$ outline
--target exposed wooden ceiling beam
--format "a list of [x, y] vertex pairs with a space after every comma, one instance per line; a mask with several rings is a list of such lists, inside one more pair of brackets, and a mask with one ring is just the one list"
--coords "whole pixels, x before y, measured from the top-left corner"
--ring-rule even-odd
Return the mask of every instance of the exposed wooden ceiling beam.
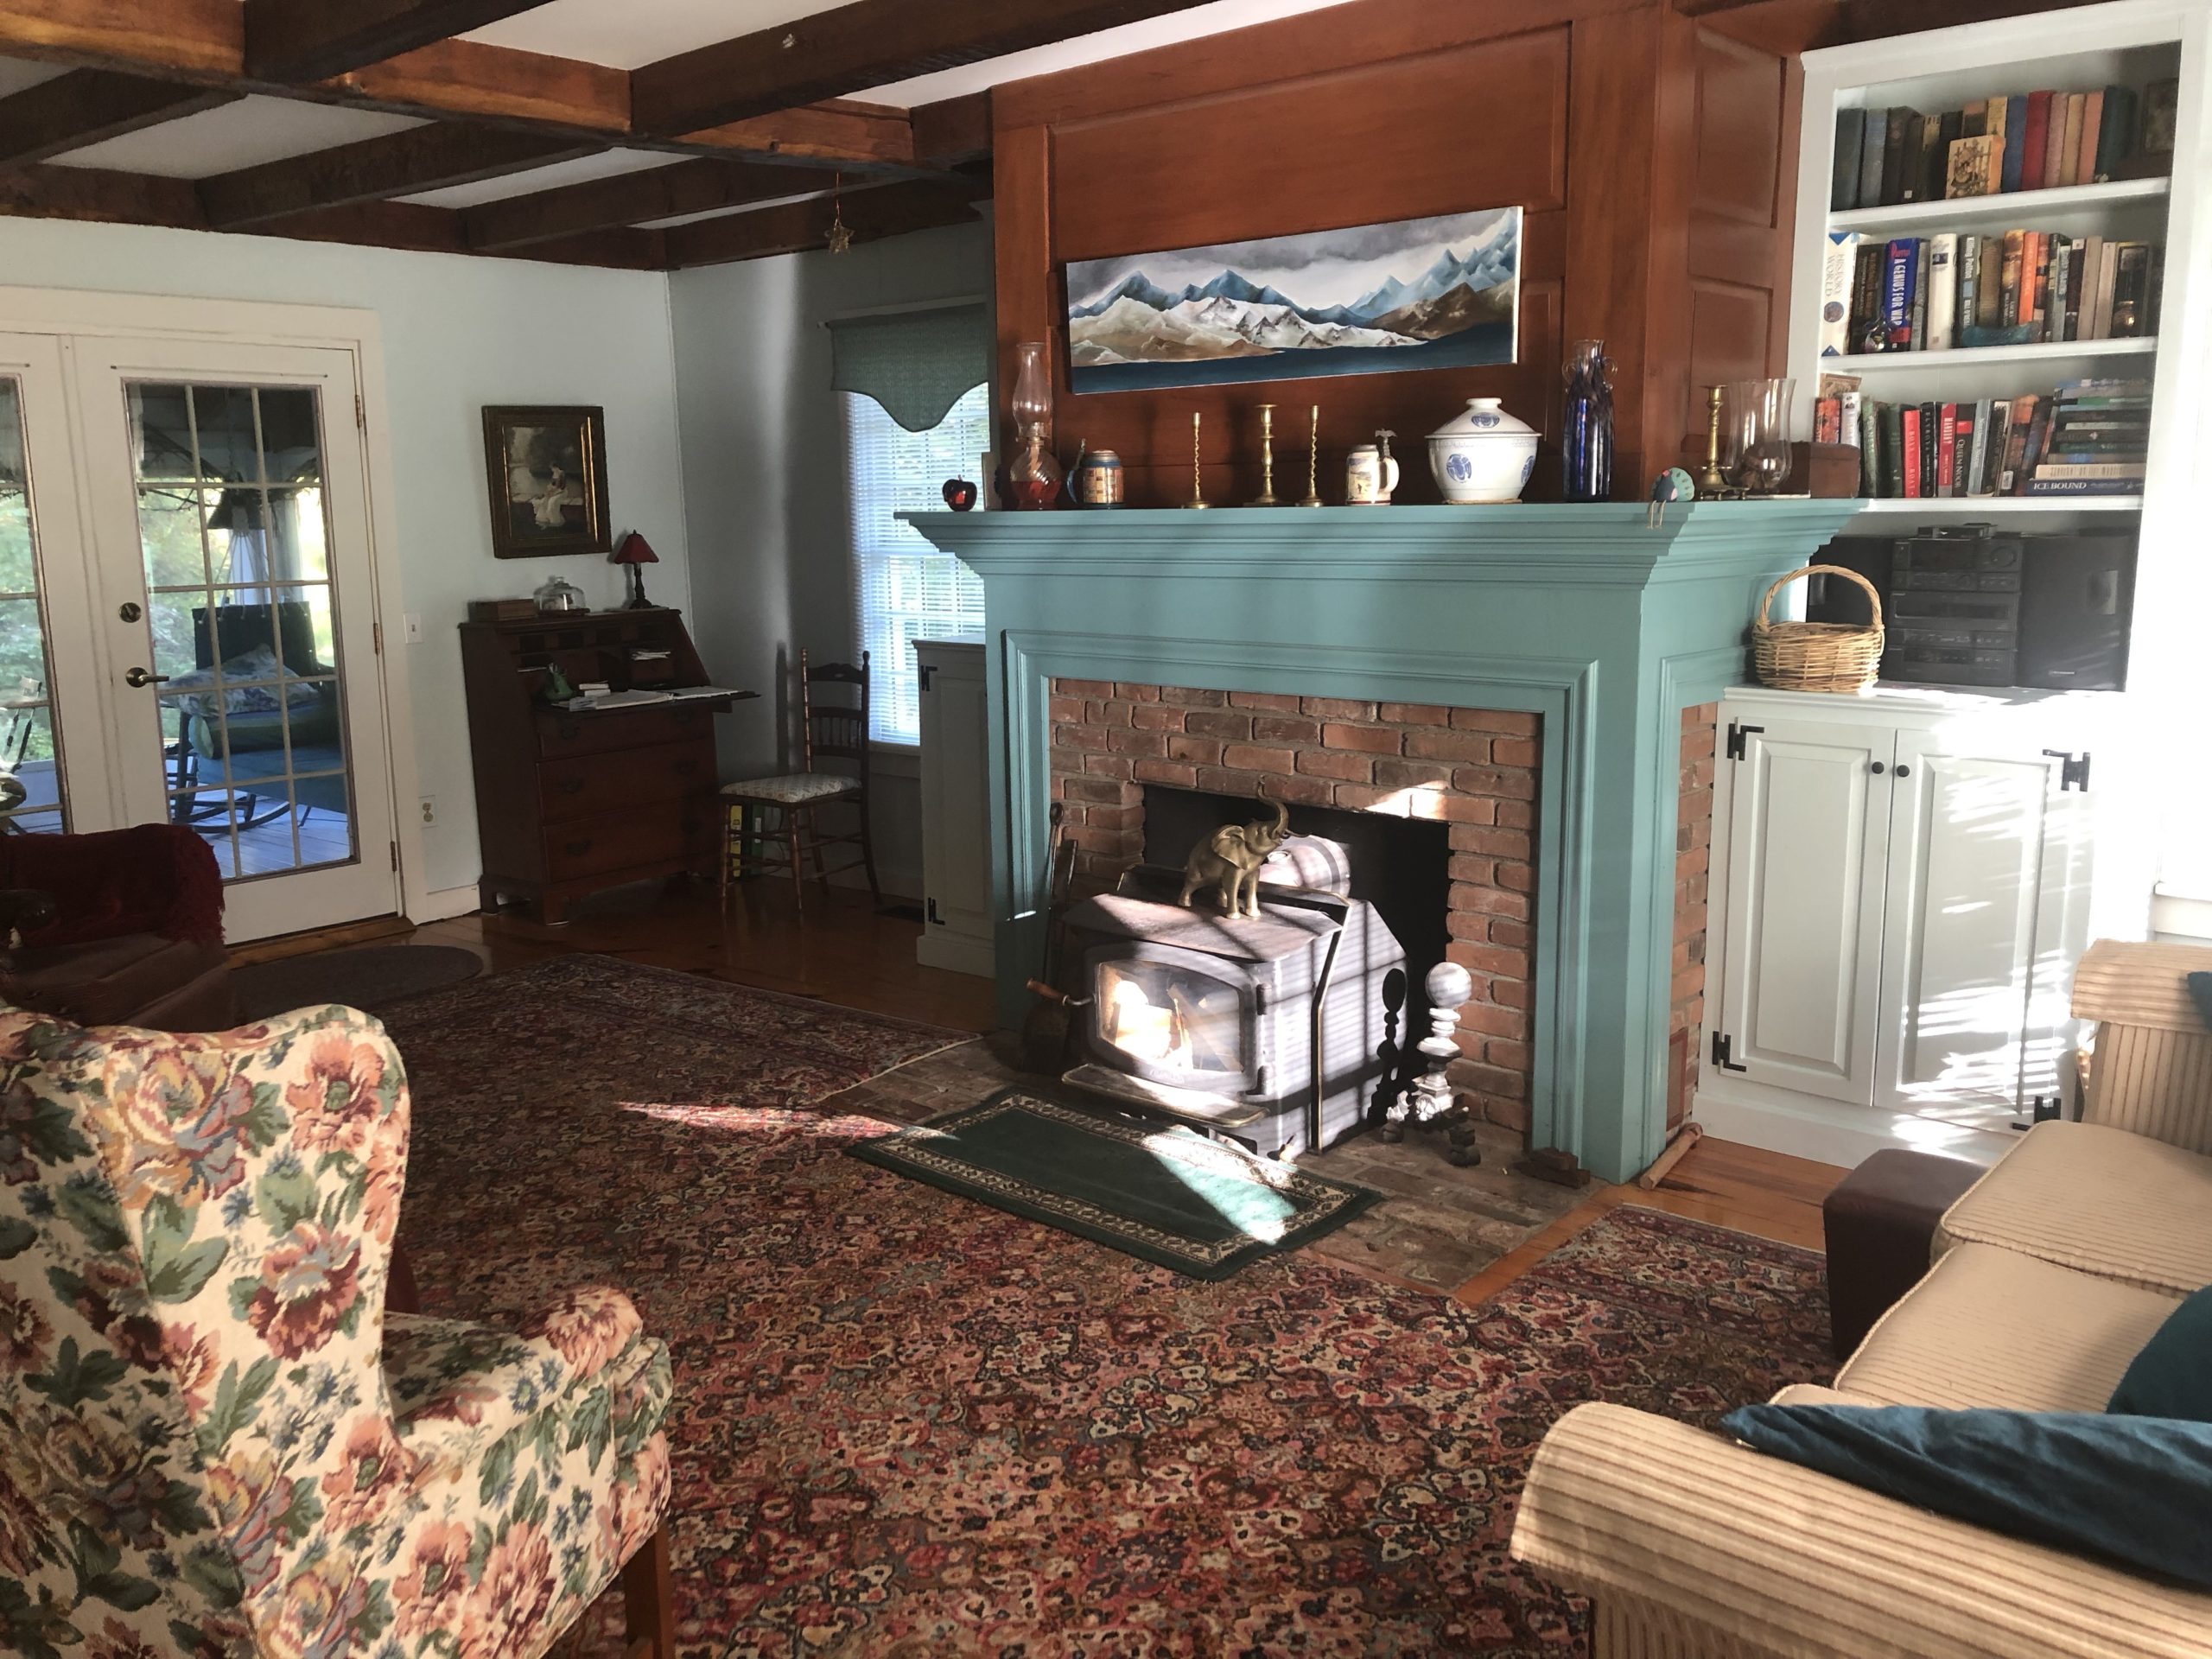
[[194, 229], [207, 229], [204, 213], [191, 181], [86, 168], [35, 165], [0, 172], [0, 215], [133, 224]]
[[184, 75], [232, 76], [243, 73], [244, 9], [236, 0], [0, 0], [0, 49], [9, 54], [98, 67], [137, 67]]
[[632, 75], [633, 126], [641, 132], [671, 136], [725, 124], [1187, 9], [1200, 0], [853, 0], [852, 3], [645, 65]]
[[227, 90], [200, 87], [105, 70], [78, 69], [0, 99], [0, 166], [16, 166], [38, 162], [234, 101], [243, 94]]
[[200, 180], [197, 189], [210, 226], [222, 230], [244, 228], [313, 211], [382, 200], [501, 176], [597, 152], [605, 143], [457, 124], [430, 124]]
[[291, 82], [326, 79], [449, 38], [535, 7], [542, 0], [245, 0], [245, 72], [251, 78]]
[[953, 168], [978, 161], [992, 153], [993, 127], [990, 95], [987, 91], [913, 108], [909, 117], [917, 162], [930, 167]]
[[[629, 135], [632, 126], [630, 76], [622, 70], [462, 40], [448, 40], [327, 79], [291, 85], [247, 76], [245, 60], [244, 7], [229, 0], [0, 0], [0, 53], [137, 73], [156, 78], [442, 119], [461, 119], [566, 134]], [[836, 101], [685, 134], [629, 138], [636, 145], [682, 153], [794, 161], [899, 177], [927, 170], [916, 163], [911, 127], [903, 111]]]
[[910, 181], [843, 192], [841, 205], [823, 197], [669, 227], [663, 232], [667, 268], [683, 269], [825, 248], [834, 219], [840, 213], [855, 244], [972, 220], [976, 202], [991, 194], [988, 182], [963, 181]]
[[816, 169], [702, 158], [491, 202], [465, 211], [468, 245], [480, 251], [505, 251], [611, 228], [830, 189], [836, 175]]

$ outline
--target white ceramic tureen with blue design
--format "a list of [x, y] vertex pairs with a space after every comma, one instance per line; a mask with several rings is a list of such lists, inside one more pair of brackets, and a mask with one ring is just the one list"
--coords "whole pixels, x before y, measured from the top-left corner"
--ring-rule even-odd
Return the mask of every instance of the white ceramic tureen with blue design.
[[1517, 501], [1535, 468], [1538, 436], [1534, 428], [1503, 410], [1497, 397], [1475, 397], [1461, 414], [1427, 437], [1432, 471], [1446, 502], [1454, 505], [1506, 504]]

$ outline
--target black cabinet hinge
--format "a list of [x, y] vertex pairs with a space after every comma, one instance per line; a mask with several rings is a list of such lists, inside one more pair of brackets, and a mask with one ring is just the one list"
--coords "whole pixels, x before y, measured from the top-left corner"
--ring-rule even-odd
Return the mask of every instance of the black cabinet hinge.
[[926, 919], [931, 925], [944, 925], [933, 898], [925, 899]]
[[2077, 754], [2064, 751], [2047, 749], [2042, 753], [2048, 758], [2059, 760], [2062, 763], [2060, 770], [2060, 791], [2075, 789], [2086, 792], [2089, 784], [2091, 753], [2086, 751]]
[[938, 667], [933, 664], [922, 664], [918, 671], [919, 692], [927, 693], [931, 688], [931, 682]]
[[1746, 1071], [1748, 1067], [1733, 1062], [1732, 1057], [1732, 1039], [1717, 1032], [1711, 1036], [1711, 1063], [1714, 1067], [1738, 1072]]
[[1727, 731], [1726, 743], [1726, 758], [1733, 760], [1741, 760], [1746, 758], [1746, 738], [1750, 734], [1764, 733], [1764, 727], [1732, 721]]

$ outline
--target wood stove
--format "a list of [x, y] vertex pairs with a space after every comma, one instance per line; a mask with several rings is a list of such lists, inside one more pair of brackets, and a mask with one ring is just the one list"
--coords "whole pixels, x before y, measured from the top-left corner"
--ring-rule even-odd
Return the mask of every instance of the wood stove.
[[1067, 959], [1080, 965], [1075, 983], [1084, 1058], [1065, 1078], [1124, 1108], [1154, 1113], [1233, 1137], [1263, 1155], [1285, 1156], [1325, 1147], [1381, 1116], [1401, 1078], [1407, 955], [1373, 906], [1350, 897], [1350, 858], [1340, 842], [1294, 836], [1262, 871], [1258, 918], [1229, 917], [1202, 894], [1190, 908], [1177, 903], [1182, 873], [1147, 864], [1129, 870], [1115, 891], [1074, 905], [1065, 918]]

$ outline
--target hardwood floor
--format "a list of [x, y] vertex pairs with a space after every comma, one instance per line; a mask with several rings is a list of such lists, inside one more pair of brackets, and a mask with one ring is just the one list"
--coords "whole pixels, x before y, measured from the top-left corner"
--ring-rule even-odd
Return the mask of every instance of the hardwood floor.
[[[747, 882], [727, 912], [711, 893], [681, 882], [620, 889], [585, 903], [565, 926], [546, 928], [515, 913], [468, 916], [414, 928], [390, 919], [246, 945], [233, 955], [257, 960], [356, 943], [454, 944], [477, 951], [493, 973], [568, 952], [590, 951], [963, 1030], [986, 1032], [995, 1023], [993, 988], [980, 978], [922, 967], [913, 957], [919, 922], [877, 913], [865, 893], [838, 888], [824, 901], [810, 892], [803, 921], [782, 883]], [[1453, 1294], [1463, 1302], [1481, 1301], [1611, 1209], [1637, 1204], [1816, 1250], [1822, 1247], [1821, 1202], [1847, 1170], [1707, 1137], [1684, 1156], [1657, 1189], [1595, 1185], [1576, 1207], [1459, 1287]]]

